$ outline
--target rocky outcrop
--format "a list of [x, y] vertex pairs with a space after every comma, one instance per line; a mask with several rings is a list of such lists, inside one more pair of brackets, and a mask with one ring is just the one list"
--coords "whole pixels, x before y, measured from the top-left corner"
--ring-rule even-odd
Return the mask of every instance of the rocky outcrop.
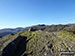
[[8, 40], [11, 40], [10, 37], [13, 38], [11, 36], [15, 37], [16, 36], [18, 35], [18, 37], [7, 45], [3, 50], [2, 52], [2, 56], [60, 56], [60, 53], [58, 52], [63, 51], [64, 52], [65, 51], [69, 52], [70, 51], [74, 51], [75, 49], [75, 34], [68, 32], [47, 32], [39, 30], [35, 31], [27, 31], [20, 33], [16, 35], [12, 35], [8, 37]]

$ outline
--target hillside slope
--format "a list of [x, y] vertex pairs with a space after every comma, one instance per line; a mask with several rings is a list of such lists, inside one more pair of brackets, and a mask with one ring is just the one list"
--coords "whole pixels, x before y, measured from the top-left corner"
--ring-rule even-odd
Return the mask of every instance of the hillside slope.
[[2, 56], [60, 56], [59, 52], [62, 51], [74, 51], [75, 49], [75, 34], [68, 32], [61, 31], [57, 32], [49, 32], [38, 30], [36, 31], [24, 31], [20, 33], [18, 33], [14, 35], [9, 35], [5, 37], [7, 38], [3, 37], [5, 38], [0, 38], [0, 52]]

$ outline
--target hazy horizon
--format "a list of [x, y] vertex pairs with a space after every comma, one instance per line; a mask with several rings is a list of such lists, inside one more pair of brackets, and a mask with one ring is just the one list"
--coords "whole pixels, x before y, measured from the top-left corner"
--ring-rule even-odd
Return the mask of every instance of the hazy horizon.
[[[41, 24], [35, 24], [27, 26], [23, 26], [11, 27], [4, 27], [2, 25], [2, 28], [1, 27], [0, 25], [0, 29], [13, 29], [18, 28], [24, 28], [33, 26], [38, 25], [43, 25]], [[44, 24], [47, 25], [64, 25], [71, 24], [75, 24], [75, 23], [68, 23], [66, 24]]]

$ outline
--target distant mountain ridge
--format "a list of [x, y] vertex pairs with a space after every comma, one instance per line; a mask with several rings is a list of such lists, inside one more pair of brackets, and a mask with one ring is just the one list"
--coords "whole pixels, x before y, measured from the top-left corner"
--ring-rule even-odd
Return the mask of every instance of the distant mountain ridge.
[[20, 28], [22, 27], [18, 28], [14, 28], [16, 29], [9, 28], [1, 29], [0, 32], [0, 37], [1, 37], [5, 36], [9, 34], [13, 34], [23, 31], [24, 28]]
[[9, 34], [14, 34], [19, 32], [26, 31], [30, 29], [31, 29], [31, 31], [39, 30], [51, 32], [62, 31], [75, 32], [74, 28], [75, 30], [75, 24], [69, 24], [61, 25], [63, 24], [55, 25], [51, 25], [39, 24], [40, 25], [36, 25], [24, 28], [20, 27], [14, 29], [10, 28], [1, 29], [0, 32], [0, 37], [5, 36]]

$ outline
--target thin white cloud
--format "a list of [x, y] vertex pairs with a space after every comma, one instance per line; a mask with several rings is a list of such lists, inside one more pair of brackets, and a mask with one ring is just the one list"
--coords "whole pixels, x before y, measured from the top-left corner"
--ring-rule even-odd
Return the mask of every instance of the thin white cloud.
[[10, 27], [4, 26], [0, 26], [0, 29], [9, 28], [17, 28], [15, 27]]

